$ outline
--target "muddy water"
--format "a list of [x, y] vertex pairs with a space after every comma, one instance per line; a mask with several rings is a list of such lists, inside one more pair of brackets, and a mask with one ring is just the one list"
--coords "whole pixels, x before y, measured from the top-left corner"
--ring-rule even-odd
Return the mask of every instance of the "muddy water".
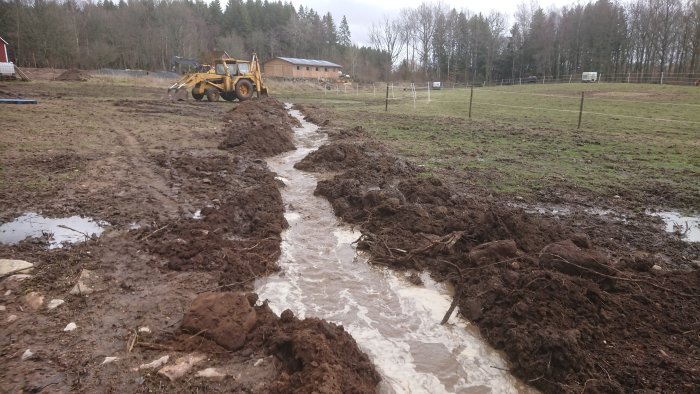
[[102, 222], [98, 222], [90, 218], [84, 218], [79, 216], [75, 216], [62, 218], [49, 218], [33, 212], [29, 212], [21, 216], [10, 222], [0, 225], [0, 243], [7, 244], [15, 244], [27, 238], [35, 238], [48, 237], [49, 247], [50, 249], [62, 247], [66, 243], [74, 243], [83, 242], [88, 238], [94, 235], [98, 236], [104, 231], [104, 227], [109, 223]]
[[267, 160], [270, 167], [287, 186], [281, 190], [290, 227], [283, 234], [281, 264], [282, 273], [257, 282], [256, 289], [262, 299], [269, 299], [271, 308], [278, 314], [289, 308], [299, 317], [318, 317], [343, 325], [374, 362], [383, 378], [379, 391], [386, 393], [437, 393], [448, 392], [471, 393], [515, 393], [528, 391], [506, 372], [507, 365], [499, 355], [483, 343], [472, 326], [455, 316], [443, 327], [439, 323], [451, 302], [448, 289], [423, 275], [425, 286], [415, 286], [406, 281], [402, 274], [370, 266], [362, 255], [357, 253], [353, 243], [361, 234], [336, 220], [330, 205], [324, 198], [312, 196], [317, 182], [314, 175], [293, 169], [293, 165], [325, 142], [325, 135], [317, 132], [317, 127], [302, 120], [299, 111], [290, 110], [291, 114], [302, 121], [302, 127], [295, 129], [297, 150]]
[[665, 230], [670, 233], [679, 234], [684, 241], [691, 242], [700, 242], [700, 215], [696, 216], [684, 216], [677, 212], [669, 211], [655, 212], [647, 211], [647, 214], [659, 217], [663, 220], [666, 226]]

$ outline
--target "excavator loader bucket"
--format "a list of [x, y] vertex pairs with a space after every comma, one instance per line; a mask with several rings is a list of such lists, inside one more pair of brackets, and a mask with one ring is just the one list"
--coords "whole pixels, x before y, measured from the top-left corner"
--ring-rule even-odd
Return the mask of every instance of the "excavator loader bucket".
[[268, 97], [268, 89], [265, 87], [261, 87], [260, 90], [259, 96], [262, 97]]
[[186, 88], [171, 88], [169, 89], [168, 90], [168, 96], [170, 100], [175, 101], [186, 101], [188, 98], [188, 92]]

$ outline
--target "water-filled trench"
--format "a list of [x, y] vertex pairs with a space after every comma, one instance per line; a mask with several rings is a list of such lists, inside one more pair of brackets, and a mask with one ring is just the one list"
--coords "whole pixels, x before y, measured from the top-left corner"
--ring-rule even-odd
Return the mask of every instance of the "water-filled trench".
[[408, 282], [402, 273], [369, 265], [365, 257], [357, 252], [353, 243], [361, 235], [335, 218], [330, 202], [313, 195], [317, 181], [315, 175], [294, 169], [293, 165], [325, 142], [326, 135], [317, 131], [318, 127], [304, 120], [298, 110], [289, 110], [303, 125], [294, 129], [297, 149], [269, 159], [268, 165], [286, 185], [281, 191], [286, 209], [285, 215], [290, 226], [282, 235], [281, 273], [256, 282], [256, 289], [262, 300], [267, 299], [272, 310], [278, 314], [289, 308], [299, 317], [318, 317], [342, 325], [355, 338], [361, 349], [369, 355], [382, 377], [379, 391], [385, 393], [440, 393], [444, 392], [467, 393], [514, 393], [530, 391], [507, 372], [507, 365], [500, 355], [482, 341], [474, 327], [454, 314], [444, 327], [439, 324], [451, 301], [449, 289], [422, 274], [424, 286], [416, 286]]

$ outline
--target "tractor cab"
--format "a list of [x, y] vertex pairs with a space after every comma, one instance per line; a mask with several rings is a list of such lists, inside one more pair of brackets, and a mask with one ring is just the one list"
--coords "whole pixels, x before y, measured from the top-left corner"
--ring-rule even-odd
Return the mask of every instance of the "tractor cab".
[[231, 59], [221, 59], [216, 61], [215, 68], [215, 73], [218, 75], [228, 75], [233, 77], [246, 74], [250, 72], [250, 62]]

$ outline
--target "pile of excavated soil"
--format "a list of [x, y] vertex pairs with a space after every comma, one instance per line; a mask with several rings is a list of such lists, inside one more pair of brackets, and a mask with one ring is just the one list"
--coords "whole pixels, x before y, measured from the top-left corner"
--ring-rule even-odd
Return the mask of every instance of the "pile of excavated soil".
[[[380, 379], [368, 357], [358, 349], [356, 342], [342, 327], [316, 318], [298, 319], [288, 309], [278, 317], [271, 311], [266, 302], [257, 304], [257, 295], [252, 293], [209, 292], [198, 295], [183, 318], [179, 332], [163, 335], [156, 342], [159, 346], [172, 348], [180, 352], [194, 352], [205, 348], [214, 357], [209, 363], [218, 364], [225, 361], [228, 353], [248, 355], [262, 361], [267, 356], [273, 356], [273, 372], [265, 382], [260, 382], [259, 392], [290, 393], [374, 393]], [[217, 367], [222, 373], [226, 368]]]
[[203, 186], [227, 190], [226, 194], [217, 198], [212, 205], [201, 209], [201, 220], [185, 218], [169, 223], [167, 227], [155, 233], [155, 228], [143, 228], [139, 234], [149, 252], [167, 259], [167, 269], [179, 271], [204, 271], [216, 273], [221, 285], [229, 285], [233, 288], [244, 288], [256, 278], [279, 270], [276, 261], [280, 253], [280, 232], [288, 226], [284, 216], [284, 206], [274, 176], [264, 165], [248, 160], [216, 161], [200, 162], [203, 167], [179, 167], [185, 163], [176, 160], [173, 167], [196, 173], [206, 172], [211, 175], [202, 179]]
[[[303, 169], [345, 169], [332, 179], [320, 181], [315, 192], [329, 199], [338, 217], [361, 227], [363, 236], [358, 246], [369, 251], [373, 263], [394, 267], [430, 271], [437, 279], [450, 281], [455, 285], [457, 302], [463, 315], [478, 325], [486, 341], [507, 354], [514, 374], [547, 393], [628, 392], [645, 389], [660, 392], [689, 392], [700, 386], [700, 347], [698, 315], [700, 311], [700, 272], [651, 269], [671, 257], [677, 261], [700, 258], [700, 247], [677, 242], [657, 231], [655, 235], [641, 228], [621, 228], [602, 225], [599, 218], [576, 216], [572, 219], [540, 217], [469, 194], [461, 188], [421, 174], [414, 166], [386, 154], [382, 147], [372, 151], [368, 143], [358, 152], [345, 140], [333, 143], [304, 160]], [[643, 234], [636, 241], [632, 234]]]
[[54, 80], [61, 81], [87, 81], [91, 78], [90, 74], [85, 71], [80, 70], [76, 69], [69, 69], [57, 76]]
[[[295, 164], [293, 167], [300, 170], [321, 172], [328, 171], [336, 171], [345, 169], [359, 165], [361, 162], [369, 160], [378, 160], [383, 156], [372, 143], [344, 143], [329, 144], [321, 146], [318, 150], [312, 152], [303, 159]], [[371, 146], [373, 149], [366, 149]]]
[[303, 112], [305, 120], [320, 126], [327, 126], [331, 124], [331, 120], [333, 116], [332, 112], [330, 111], [311, 104], [295, 104], [295, 108]]
[[219, 147], [237, 154], [264, 157], [272, 156], [295, 149], [292, 137], [293, 135], [292, 127], [299, 123], [288, 114], [283, 103], [276, 99], [268, 97], [244, 101], [235, 106], [225, 117], [226, 124], [224, 128], [225, 139]]

